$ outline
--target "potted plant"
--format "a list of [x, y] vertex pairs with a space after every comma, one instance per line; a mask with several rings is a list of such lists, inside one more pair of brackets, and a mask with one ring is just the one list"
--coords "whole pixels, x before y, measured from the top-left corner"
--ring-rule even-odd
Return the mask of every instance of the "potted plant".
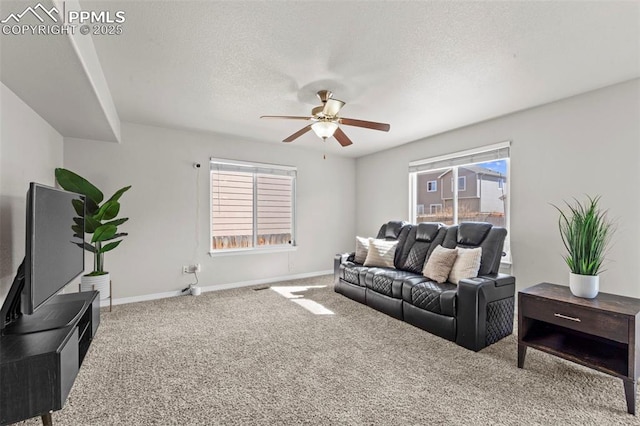
[[119, 198], [132, 186], [127, 186], [117, 191], [107, 200], [103, 202], [104, 196], [100, 190], [84, 178], [71, 171], [61, 168], [55, 168], [55, 174], [56, 180], [61, 187], [66, 190], [79, 193], [85, 195], [85, 203], [80, 202], [74, 203], [74, 208], [79, 216], [72, 230], [82, 239], [82, 218], [84, 214], [84, 233], [91, 235], [89, 243], [85, 240], [83, 244], [77, 244], [94, 254], [94, 264], [92, 272], [81, 277], [81, 291], [99, 290], [101, 299], [106, 299], [110, 297], [110, 274], [104, 270], [104, 253], [116, 248], [128, 234], [123, 232], [118, 232], [118, 227], [126, 222], [129, 218], [117, 218], [120, 208]]
[[607, 217], [607, 211], [600, 209], [598, 205], [601, 196], [592, 197], [588, 196], [584, 204], [575, 199], [576, 204], [572, 205], [565, 201], [569, 211], [566, 213], [556, 206], [553, 206], [560, 212], [559, 223], [559, 229], [563, 243], [568, 253], [564, 258], [571, 271], [569, 280], [571, 292], [576, 296], [586, 298], [593, 298], [597, 296], [599, 289], [599, 277], [607, 249], [614, 231], [614, 225]]

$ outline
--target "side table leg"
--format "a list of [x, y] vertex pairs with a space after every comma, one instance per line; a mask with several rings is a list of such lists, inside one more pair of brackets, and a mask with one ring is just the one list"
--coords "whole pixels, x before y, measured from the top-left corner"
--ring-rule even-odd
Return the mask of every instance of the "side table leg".
[[636, 411], [635, 405], [637, 388], [637, 380], [623, 380], [625, 394], [627, 405], [628, 413], [635, 415]]
[[41, 418], [43, 426], [52, 426], [52, 418], [51, 413], [48, 413], [43, 415], [42, 414]]
[[519, 343], [518, 346], [518, 368], [523, 368], [525, 360], [527, 348], [528, 347], [524, 345]]

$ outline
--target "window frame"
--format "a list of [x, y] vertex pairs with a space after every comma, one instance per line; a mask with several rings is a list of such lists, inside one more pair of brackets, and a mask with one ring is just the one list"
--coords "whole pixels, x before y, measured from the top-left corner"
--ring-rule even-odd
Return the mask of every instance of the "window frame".
[[[427, 181], [427, 192], [429, 193], [438, 191], [437, 186], [437, 180], [430, 180], [432, 181]], [[432, 186], [433, 189], [428, 189]]]
[[[297, 167], [293, 166], [282, 165], [226, 159], [211, 157], [209, 164], [209, 199], [210, 203], [209, 212], [209, 256], [218, 256], [295, 251], [297, 250], [297, 213], [296, 208], [297, 202]], [[253, 175], [253, 194], [254, 202], [252, 206], [253, 218], [252, 237], [254, 246], [250, 247], [213, 249], [213, 235], [214, 229], [213, 212], [214, 200], [212, 194], [212, 175], [214, 171], [214, 164], [222, 166], [222, 170], [245, 172]], [[258, 231], [258, 225], [257, 181], [258, 175], [266, 175], [271, 174], [275, 176], [287, 175], [291, 177], [291, 244], [257, 245]]]
[[[497, 143], [429, 158], [422, 159], [409, 162], [408, 174], [409, 178], [409, 221], [416, 224], [417, 216], [414, 209], [417, 203], [417, 192], [418, 188], [417, 175], [422, 172], [441, 170], [450, 168], [452, 172], [452, 183], [458, 181], [458, 171], [459, 167], [495, 160], [506, 160], [506, 175], [503, 181], [502, 189], [507, 188], [507, 201], [505, 205], [505, 223], [504, 228], [508, 230], [504, 250], [507, 254], [501, 258], [501, 265], [512, 266], [512, 260], [510, 238], [510, 225], [511, 213], [510, 200], [511, 186], [510, 182], [511, 178], [511, 140]], [[453, 222], [458, 225], [458, 206], [459, 202], [458, 193], [458, 184], [452, 188], [452, 202], [454, 206]], [[423, 168], [429, 165], [436, 165], [432, 168]], [[490, 158], [495, 152], [496, 158]]]

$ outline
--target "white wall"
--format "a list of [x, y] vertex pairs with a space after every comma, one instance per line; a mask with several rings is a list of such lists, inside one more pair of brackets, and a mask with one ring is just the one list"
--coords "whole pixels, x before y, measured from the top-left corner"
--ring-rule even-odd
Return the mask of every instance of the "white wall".
[[61, 166], [63, 162], [63, 139], [61, 135], [2, 83], [0, 83], [0, 306], [4, 300], [11, 284], [17, 268], [25, 255], [25, 218], [26, 198], [29, 182], [33, 181], [54, 186], [54, 169]]
[[640, 276], [640, 199], [638, 191], [640, 185], [640, 79], [620, 84], [414, 142], [397, 148], [362, 157], [357, 160], [357, 235], [374, 235], [381, 224], [390, 219], [408, 219], [408, 162], [511, 139], [511, 236], [514, 274], [519, 289], [544, 281], [568, 284], [568, 270], [562, 259], [563, 249], [557, 228], [557, 213], [549, 203], [559, 204], [574, 197], [582, 198], [584, 194], [602, 194], [602, 205], [610, 210], [610, 217], [617, 218], [618, 226], [606, 271], [601, 276], [601, 291], [640, 297], [640, 286], [636, 277]]
[[[130, 234], [116, 250], [105, 254], [105, 269], [111, 272], [115, 299], [179, 290], [192, 281], [192, 275], [182, 275], [181, 266], [191, 263], [201, 263], [200, 285], [208, 286], [331, 270], [334, 254], [352, 248], [355, 229], [355, 159], [328, 156], [325, 161], [321, 152], [299, 149], [294, 145], [274, 144], [244, 140], [234, 136], [186, 131], [123, 123], [121, 145], [74, 139], [64, 139], [64, 166], [84, 176], [110, 196], [116, 190], [130, 183], [134, 187], [122, 197], [122, 216], [131, 218], [121, 229]], [[209, 257], [209, 201], [208, 162], [210, 157], [216, 157], [296, 166], [298, 170], [297, 189], [297, 234], [298, 250], [294, 252]], [[203, 166], [197, 172], [192, 166], [195, 161]]]

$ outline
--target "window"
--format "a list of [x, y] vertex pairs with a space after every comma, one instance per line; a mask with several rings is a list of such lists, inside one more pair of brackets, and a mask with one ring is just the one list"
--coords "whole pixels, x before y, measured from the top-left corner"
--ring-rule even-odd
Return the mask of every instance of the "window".
[[[466, 191], [466, 176], [459, 176], [458, 179], [458, 192], [462, 192]], [[452, 193], [454, 191], [453, 182], [453, 178], [451, 178], [451, 189]]]
[[437, 192], [437, 180], [427, 181], [427, 192]]
[[242, 162], [231, 160], [211, 159], [210, 168], [211, 196], [211, 253], [217, 253], [233, 250], [245, 250], [295, 246], [294, 232], [295, 226], [295, 189], [296, 171], [294, 167]]
[[[509, 199], [508, 195], [509, 169], [509, 142], [502, 143], [429, 159], [414, 161], [409, 164], [411, 213], [415, 213], [410, 218], [413, 223], [424, 221], [441, 222], [450, 225], [466, 221], [480, 221], [487, 222], [509, 229]], [[451, 182], [451, 187], [441, 184], [441, 191], [434, 193], [429, 190], [429, 183], [437, 181]], [[421, 205], [429, 205], [429, 215], [415, 214], [416, 210], [414, 206]], [[508, 239], [504, 244], [507, 255], [503, 260], [510, 263], [510, 247]]]

